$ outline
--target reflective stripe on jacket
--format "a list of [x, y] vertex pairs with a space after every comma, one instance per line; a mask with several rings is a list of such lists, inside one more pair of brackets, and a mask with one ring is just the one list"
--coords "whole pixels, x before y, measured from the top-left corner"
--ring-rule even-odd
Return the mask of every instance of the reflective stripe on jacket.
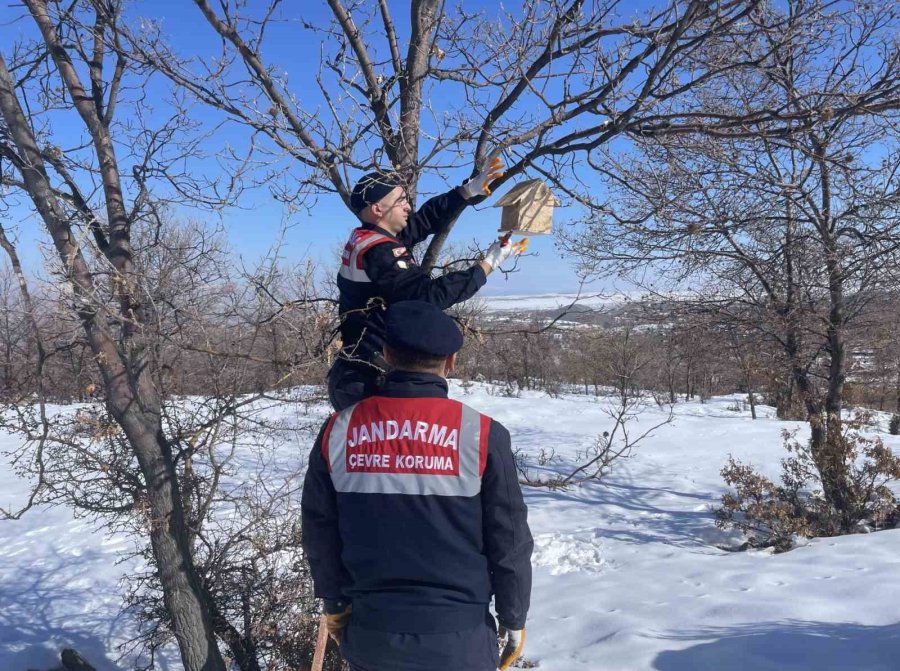
[[383, 350], [384, 326], [384, 310], [393, 303], [404, 300], [424, 300], [444, 309], [472, 297], [486, 281], [484, 271], [477, 265], [465, 270], [451, 272], [435, 277], [423, 271], [410, 250], [431, 235], [442, 232], [464, 209], [466, 202], [455, 189], [430, 199], [411, 217], [406, 227], [395, 236], [373, 224], [365, 223], [353, 230], [344, 250], [337, 280], [344, 358], [369, 362]]
[[364, 257], [366, 252], [376, 245], [396, 241], [393, 237], [366, 228], [358, 228], [353, 230], [342, 254], [341, 265], [338, 275], [349, 281], [354, 282], [370, 283], [372, 281], [364, 269]]
[[483, 623], [492, 594], [501, 624], [514, 629], [524, 626], [529, 603], [532, 541], [508, 433], [501, 424], [458, 401], [448, 399], [446, 381], [436, 375], [392, 371], [378, 394], [330, 417], [311, 452], [302, 498], [303, 544], [311, 568], [317, 597], [353, 601], [353, 619], [359, 626], [380, 631], [423, 634], [466, 630]]
[[337, 414], [323, 436], [322, 445], [336, 492], [344, 493], [399, 494], [472, 497], [479, 493], [487, 450], [487, 436], [490, 419], [460, 402], [446, 399], [371, 397]]

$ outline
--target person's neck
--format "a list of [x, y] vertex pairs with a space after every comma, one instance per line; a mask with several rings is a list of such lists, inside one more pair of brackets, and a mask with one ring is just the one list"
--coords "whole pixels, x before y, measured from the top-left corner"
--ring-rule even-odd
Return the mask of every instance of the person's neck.
[[411, 369], [399, 368], [395, 368], [394, 371], [398, 373], [413, 374], [425, 374], [437, 376], [446, 379], [445, 370], [419, 369], [415, 370]]
[[373, 222], [369, 224], [382, 230], [391, 235], [396, 237], [399, 231], [393, 231], [387, 224], [379, 222]]

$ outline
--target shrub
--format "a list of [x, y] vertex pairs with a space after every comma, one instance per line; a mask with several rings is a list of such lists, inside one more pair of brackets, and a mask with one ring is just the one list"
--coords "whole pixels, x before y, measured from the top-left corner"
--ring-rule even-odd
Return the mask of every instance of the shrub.
[[517, 382], [513, 380], [514, 381], [508, 381], [501, 386], [492, 385], [488, 391], [490, 395], [508, 398], [517, 398], [521, 397], [521, 390]]
[[556, 399], [561, 398], [565, 390], [564, 386], [561, 382], [554, 380], [548, 380], [542, 383], [542, 390], [551, 398]]
[[890, 435], [896, 435], [900, 434], [900, 414], [894, 414], [891, 418], [889, 422], [889, 431]]
[[900, 478], [900, 461], [879, 437], [870, 438], [861, 434], [860, 429], [870, 418], [861, 413], [848, 423], [839, 437], [845, 462], [849, 465], [849, 478], [844, 484], [846, 510], [836, 510], [822, 495], [820, 478], [809, 444], [796, 441], [796, 432], [783, 431], [782, 435], [788, 455], [782, 462], [781, 483], [777, 484], [732, 457], [721, 471], [724, 480], [733, 490], [722, 497], [722, 506], [716, 512], [716, 525], [721, 528], [736, 528], [748, 536], [748, 547], [774, 547], [778, 552], [792, 548], [794, 537], [816, 537], [871, 530], [893, 526], [898, 516], [898, 502], [887, 485]]
[[862, 386], [849, 382], [844, 384], [842, 397], [845, 405], [847, 407], [861, 406], [864, 402], [865, 389]]

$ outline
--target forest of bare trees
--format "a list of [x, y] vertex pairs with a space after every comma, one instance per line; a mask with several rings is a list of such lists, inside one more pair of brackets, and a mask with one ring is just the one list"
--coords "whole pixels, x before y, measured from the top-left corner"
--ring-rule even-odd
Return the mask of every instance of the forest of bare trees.
[[[520, 389], [596, 394], [645, 395], [662, 405], [740, 391], [750, 404], [776, 405], [780, 417], [809, 422], [812, 458], [841, 531], [859, 522], [843, 412], [855, 405], [900, 414], [900, 149], [897, 145], [900, 102], [900, 14], [893, 2], [666, 0], [639, 12], [613, 0], [531, 0], [473, 11], [434, 0], [328, 0], [314, 21], [289, 3], [193, 0], [193, 22], [219, 46], [212, 52], [172, 40], [153, 5], [112, 0], [22, 0], [14, 36], [0, 45], [0, 243], [7, 258], [0, 276], [0, 426], [25, 439], [15, 464], [35, 485], [25, 506], [1, 512], [15, 519], [40, 502], [69, 505], [141, 540], [150, 570], [132, 581], [127, 599], [147, 624], [135, 646], [149, 652], [174, 641], [187, 671], [308, 669], [316, 613], [295, 527], [299, 463], [272, 488], [260, 479], [240, 482], [235, 445], [255, 445], [261, 452], [286, 435], [309, 443], [316, 428], [264, 413], [323, 399], [320, 383], [338, 344], [333, 270], [306, 258], [286, 258], [276, 244], [257, 265], [238, 263], [218, 217], [260, 190], [293, 215], [329, 198], [347, 204], [356, 177], [380, 165], [401, 173], [413, 203], [425, 192], [423, 175], [456, 184], [496, 148], [509, 166], [495, 190], [524, 176], [545, 179], [570, 207], [561, 250], [588, 277], [625, 277], [659, 297], [609, 318], [603, 325], [531, 318], [506, 322], [472, 307], [462, 320], [469, 338], [460, 369], [466, 379], [488, 379], [509, 395]], [[321, 45], [319, 61], [305, 64], [270, 61], [267, 39], [285, 31]], [[452, 263], [455, 250], [441, 234], [421, 253], [428, 270]], [[16, 225], [26, 219], [39, 225], [42, 243], [30, 243]], [[193, 160], [215, 155], [215, 169]]]

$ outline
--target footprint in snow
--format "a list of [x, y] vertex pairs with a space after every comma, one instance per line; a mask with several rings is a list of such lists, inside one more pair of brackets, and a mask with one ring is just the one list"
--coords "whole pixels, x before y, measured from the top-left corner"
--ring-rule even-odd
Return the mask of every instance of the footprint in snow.
[[599, 539], [591, 535], [587, 535], [583, 538], [577, 535], [556, 533], [537, 534], [534, 539], [535, 545], [532, 561], [534, 567], [547, 567], [552, 575], [559, 575], [576, 572], [599, 573], [605, 570], [607, 563], [602, 554]]

